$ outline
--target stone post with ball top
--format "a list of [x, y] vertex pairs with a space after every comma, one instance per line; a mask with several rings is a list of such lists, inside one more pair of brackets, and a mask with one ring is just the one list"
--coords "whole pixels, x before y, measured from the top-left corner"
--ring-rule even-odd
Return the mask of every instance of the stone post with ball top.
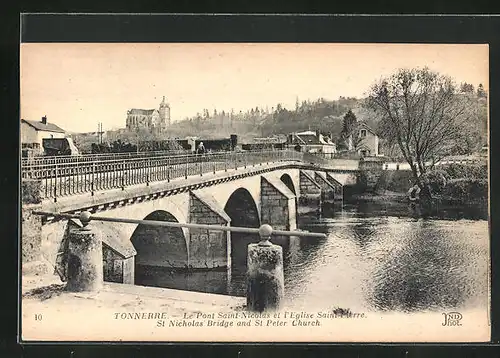
[[95, 228], [88, 225], [91, 219], [91, 215], [87, 210], [78, 215], [83, 227], [76, 230], [70, 230], [69, 234], [68, 271], [67, 269], [68, 277], [66, 290], [76, 292], [86, 292], [99, 291], [103, 285], [103, 265], [102, 242], [101, 233]]
[[260, 242], [256, 244], [248, 244], [247, 269], [247, 309], [251, 311], [256, 311], [261, 312], [267, 310], [274, 310], [279, 308], [283, 298], [284, 292], [283, 252], [281, 246], [272, 244], [270, 240], [273, 230], [270, 225], [264, 224], [259, 228]]

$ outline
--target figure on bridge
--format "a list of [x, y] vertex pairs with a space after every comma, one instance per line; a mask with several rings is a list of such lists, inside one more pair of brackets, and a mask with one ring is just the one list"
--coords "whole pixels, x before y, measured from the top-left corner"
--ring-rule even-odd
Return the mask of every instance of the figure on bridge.
[[199, 144], [196, 152], [198, 153], [196, 154], [204, 154], [205, 152], [205, 148], [203, 142], [200, 142]]

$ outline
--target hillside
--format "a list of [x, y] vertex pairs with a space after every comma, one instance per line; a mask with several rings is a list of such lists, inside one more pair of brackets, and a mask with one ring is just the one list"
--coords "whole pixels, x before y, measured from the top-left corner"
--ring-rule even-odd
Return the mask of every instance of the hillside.
[[[315, 101], [307, 101], [297, 102], [294, 109], [285, 108], [279, 104], [269, 110], [256, 107], [247, 112], [221, 111], [216, 110], [212, 113], [205, 109], [202, 114], [174, 123], [170, 126], [168, 133], [169, 138], [183, 138], [187, 136], [196, 136], [204, 138], [227, 138], [231, 134], [238, 134], [240, 144], [252, 142], [253, 138], [284, 134], [311, 129], [318, 130], [332, 137], [334, 141], [338, 141], [342, 128], [344, 115], [351, 109], [358, 121], [363, 121], [377, 132], [378, 126], [378, 120], [371, 111], [364, 107], [362, 99], [340, 97], [338, 100], [328, 100], [321, 98]], [[478, 150], [487, 143], [488, 132], [487, 127], [487, 101], [483, 98], [477, 98], [477, 107], [473, 106], [474, 113], [464, 129], [464, 138], [456, 143], [453, 154], [465, 154]], [[382, 153], [392, 156], [398, 156], [398, 151], [391, 148], [385, 148], [385, 140], [381, 137]]]
[[206, 110], [197, 116], [173, 123], [169, 129], [169, 136], [174, 137], [182, 137], [193, 135], [210, 138], [219, 137], [227, 137], [231, 134], [237, 134], [242, 142], [250, 142], [253, 138], [288, 133], [310, 129], [314, 130], [318, 129], [325, 133], [331, 134], [337, 139], [342, 128], [343, 115], [350, 109], [358, 113], [362, 112], [360, 100], [353, 98], [341, 98], [338, 100], [330, 101], [323, 99], [319, 99], [313, 102], [304, 100], [301, 104], [297, 103], [293, 110], [285, 108], [279, 104], [270, 110], [257, 107], [249, 111], [236, 113], [216, 110], [211, 114]]

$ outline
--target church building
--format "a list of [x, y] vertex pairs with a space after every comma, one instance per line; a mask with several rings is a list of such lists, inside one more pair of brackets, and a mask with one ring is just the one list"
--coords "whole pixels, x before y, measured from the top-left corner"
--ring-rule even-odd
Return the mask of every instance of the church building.
[[127, 130], [146, 129], [152, 132], [161, 133], [170, 125], [170, 105], [166, 101], [164, 95], [158, 109], [138, 109], [134, 108], [127, 111], [126, 126]]

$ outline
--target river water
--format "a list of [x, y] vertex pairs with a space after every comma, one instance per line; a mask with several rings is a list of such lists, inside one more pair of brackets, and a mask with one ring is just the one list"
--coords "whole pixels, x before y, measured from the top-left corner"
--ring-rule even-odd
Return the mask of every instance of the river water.
[[[305, 215], [298, 218], [298, 224], [301, 229], [328, 234], [325, 239], [307, 238], [277, 238], [273, 240], [284, 248], [285, 304], [289, 308], [304, 309], [348, 308], [354, 311], [397, 311], [404, 312], [483, 308], [487, 307], [489, 287], [489, 238], [486, 208], [440, 208], [429, 214], [405, 203], [379, 204], [358, 202], [334, 207], [323, 208], [323, 213]], [[245, 296], [246, 246], [249, 242], [256, 242], [259, 238], [234, 235], [232, 242], [232, 267], [230, 271], [195, 272], [190, 273], [161, 269], [138, 272], [138, 284], [241, 296]]]

